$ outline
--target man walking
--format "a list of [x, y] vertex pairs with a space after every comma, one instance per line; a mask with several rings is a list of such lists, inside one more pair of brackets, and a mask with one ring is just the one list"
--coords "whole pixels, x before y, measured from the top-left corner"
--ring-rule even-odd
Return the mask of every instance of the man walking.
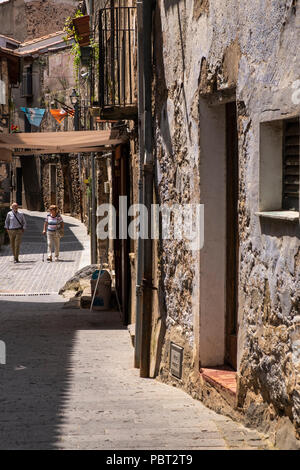
[[19, 262], [19, 253], [21, 241], [23, 233], [26, 228], [26, 223], [24, 215], [18, 211], [18, 203], [13, 203], [11, 207], [12, 211], [8, 212], [5, 222], [5, 228], [9, 236], [12, 251], [14, 258], [14, 262], [17, 263]]

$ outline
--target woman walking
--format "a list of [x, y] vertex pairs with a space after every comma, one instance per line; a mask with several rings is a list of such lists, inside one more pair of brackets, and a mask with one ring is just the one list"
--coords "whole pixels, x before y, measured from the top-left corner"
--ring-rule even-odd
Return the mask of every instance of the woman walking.
[[55, 205], [51, 205], [49, 209], [49, 213], [47, 215], [45, 219], [43, 232], [44, 236], [47, 232], [47, 246], [48, 254], [47, 261], [52, 261], [52, 252], [54, 246], [55, 254], [55, 261], [59, 261], [59, 257], [60, 239], [64, 228], [64, 224], [63, 220], [58, 211], [58, 207]]

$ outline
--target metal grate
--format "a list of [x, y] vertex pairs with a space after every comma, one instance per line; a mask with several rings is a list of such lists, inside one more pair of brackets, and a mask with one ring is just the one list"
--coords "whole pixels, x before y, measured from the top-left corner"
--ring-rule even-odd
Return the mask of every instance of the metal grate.
[[300, 132], [299, 119], [292, 119], [284, 121], [283, 148], [283, 209], [288, 210], [292, 210], [299, 211], [299, 154]]
[[135, 33], [135, 7], [118, 7], [114, 8], [104, 8], [99, 11], [99, 104], [102, 109], [106, 107], [126, 107], [136, 105], [134, 93], [134, 69], [133, 65], [136, 36]]

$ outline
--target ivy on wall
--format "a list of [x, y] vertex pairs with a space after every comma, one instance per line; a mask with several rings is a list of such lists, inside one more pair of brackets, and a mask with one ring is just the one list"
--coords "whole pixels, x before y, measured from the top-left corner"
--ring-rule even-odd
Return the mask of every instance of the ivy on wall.
[[75, 14], [76, 15], [72, 16], [67, 17], [64, 28], [66, 35], [63, 39], [67, 42], [72, 38], [75, 42], [72, 44], [71, 53], [73, 56], [73, 66], [75, 78], [76, 82], [78, 82], [78, 77], [80, 68], [81, 60], [81, 50], [79, 42], [81, 38], [79, 36], [73, 23], [74, 19], [79, 17], [84, 16], [80, 9], [78, 9]]

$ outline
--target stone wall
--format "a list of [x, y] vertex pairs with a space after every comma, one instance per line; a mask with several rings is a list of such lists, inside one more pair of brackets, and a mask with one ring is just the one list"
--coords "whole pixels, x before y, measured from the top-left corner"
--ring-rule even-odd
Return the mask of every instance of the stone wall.
[[0, 5], [0, 33], [18, 40], [22, 42], [28, 40], [44, 36], [48, 34], [63, 30], [64, 24], [67, 17], [72, 15], [76, 11], [78, 3], [76, 0], [65, 0], [61, 1], [55, 0], [11, 0]]
[[[5, 104], [0, 104], [0, 137], [2, 133], [9, 133], [10, 119], [10, 112], [9, 108], [10, 92], [9, 80], [8, 71], [8, 63], [6, 58], [2, 57], [0, 60], [0, 79], [5, 85], [5, 96], [6, 100]], [[10, 201], [10, 164], [6, 163], [0, 163], [0, 205], [9, 205]]]
[[[300, 278], [299, 253], [299, 223], [259, 218], [255, 213], [259, 211], [260, 145], [260, 123], [299, 115], [300, 107], [292, 98], [294, 81], [299, 79], [299, 53], [295, 46], [299, 40], [300, 8], [296, 1], [284, 0], [277, 2], [254, 0], [251, 4], [236, 0], [226, 2], [194, 0], [190, 2], [165, 0], [157, 2], [154, 25], [155, 31], [154, 63], [155, 67], [155, 124], [154, 128], [158, 198], [160, 202], [178, 203], [201, 202], [205, 185], [210, 184], [210, 180], [205, 182], [201, 167], [205, 154], [201, 148], [201, 129], [205, 124], [206, 116], [200, 101], [226, 99], [226, 93], [235, 92], [238, 115], [239, 151], [239, 212], [240, 258], [239, 266], [238, 403], [250, 422], [257, 422], [259, 416], [270, 423], [282, 415], [287, 416], [299, 433], [300, 427], [300, 380], [299, 357], [300, 326], [299, 307]], [[161, 378], [166, 381], [172, 380], [169, 370], [169, 344], [171, 340], [185, 348], [183, 380], [176, 383], [190, 391], [193, 373], [199, 369], [201, 345], [205, 339], [205, 326], [201, 309], [201, 283], [206, 282], [205, 272], [201, 272], [201, 257], [190, 252], [185, 242], [163, 241], [157, 251], [161, 270], [161, 291], [165, 299], [165, 320], [167, 331], [162, 355]], [[208, 225], [215, 215], [209, 213], [205, 220]], [[212, 126], [211, 141], [218, 138]], [[214, 184], [214, 167], [211, 171], [211, 184]], [[211, 302], [219, 295], [212, 290]], [[213, 285], [214, 279], [210, 279], [208, 284]]]
[[[51, 132], [70, 131], [74, 130], [74, 119], [68, 115], [60, 124], [50, 115], [50, 109], [55, 108], [60, 109], [62, 105], [54, 100], [56, 99], [70, 106], [70, 96], [75, 85], [75, 80], [73, 66], [73, 59], [68, 46], [67, 48], [42, 54], [32, 60], [33, 88], [33, 98], [22, 98], [20, 88], [14, 90], [14, 124], [18, 125], [21, 131], [25, 131], [25, 120], [27, 119], [21, 110], [21, 106], [30, 107], [42, 107], [46, 109], [40, 128], [31, 127], [31, 132]], [[46, 155], [41, 157], [42, 165], [42, 171], [40, 176], [39, 155], [34, 158], [31, 175], [36, 174], [34, 189], [29, 176], [26, 193], [24, 199], [27, 203], [26, 207], [33, 210], [48, 208], [51, 203], [49, 180], [49, 162], [56, 163], [57, 167], [56, 175], [57, 181], [56, 202], [62, 212], [70, 213], [74, 216], [79, 216], [81, 212], [80, 190], [77, 155], [52, 157]], [[24, 157], [24, 164], [30, 162], [29, 157]], [[39, 194], [36, 198], [32, 193]], [[31, 202], [34, 198], [35, 203]], [[37, 209], [36, 204], [40, 205]]]
[[[60, 155], [54, 156], [44, 156], [42, 159], [42, 190], [43, 204], [46, 211], [52, 203], [56, 203], [58, 206], [61, 213], [69, 213], [74, 216], [80, 216], [80, 190], [78, 170], [78, 163], [77, 156], [67, 155], [68, 156]], [[50, 186], [50, 166], [51, 164], [56, 166], [56, 196], [55, 201], [51, 201]]]

